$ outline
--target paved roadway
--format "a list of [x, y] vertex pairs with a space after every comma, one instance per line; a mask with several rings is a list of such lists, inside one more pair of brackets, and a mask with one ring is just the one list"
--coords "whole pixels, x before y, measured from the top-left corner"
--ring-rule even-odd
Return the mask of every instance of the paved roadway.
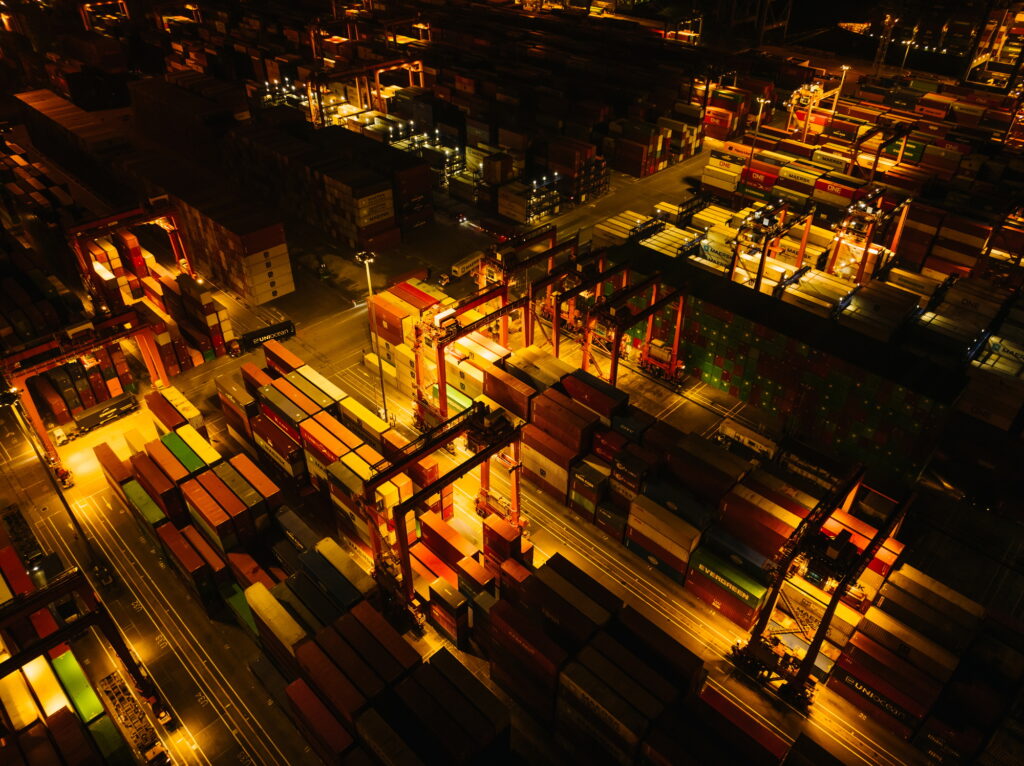
[[[123, 634], [157, 684], [182, 727], [163, 738], [176, 763], [202, 765], [235, 763], [277, 765], [309, 763], [311, 755], [305, 742], [248, 671], [247, 663], [256, 657], [260, 649], [227, 617], [212, 618], [163, 559], [158, 546], [110, 491], [90, 452], [93, 444], [104, 439], [124, 453], [120, 432], [144, 425], [149, 413], [140, 412], [71, 443], [61, 451], [77, 482], [66, 495], [85, 533], [119, 576], [115, 588], [96, 587]], [[0, 423], [3, 438], [3, 479], [0, 492], [9, 501], [19, 503], [45, 550], [58, 551], [65, 563], [74, 563], [88, 572], [86, 552], [28, 444], [17, 435], [7, 412]], [[92, 636], [75, 648], [84, 651], [86, 672], [96, 680], [115, 665], [108, 645]]]
[[[116, 504], [90, 458], [86, 439], [71, 443], [64, 455], [78, 482], [70, 494], [87, 531], [111, 561], [127, 588], [121, 594], [103, 593], [114, 615], [186, 727], [167, 739], [176, 761], [183, 764], [260, 763], [309, 763], [314, 759], [289, 722], [253, 679], [245, 664], [258, 651], [254, 643], [229, 622], [212, 622], [160, 558], [155, 545], [145, 538], [133, 518]], [[809, 720], [767, 698], [732, 674], [722, 655], [740, 635], [736, 627], [592, 526], [575, 519], [564, 506], [523, 483], [522, 504], [540, 560], [560, 550], [632, 604], [656, 618], [709, 661], [711, 681], [790, 740], [805, 726], [816, 727], [846, 748], [849, 763], [924, 763], [922, 754], [883, 732], [844, 702], [822, 689]], [[299, 335], [287, 344], [316, 368], [368, 404], [379, 402], [376, 377], [360, 364], [370, 345], [365, 308], [356, 285], [341, 287], [318, 282], [298, 270], [299, 292], [276, 301], [273, 307], [251, 307], [225, 294], [224, 301], [239, 333], [288, 317], [295, 319]], [[6, 492], [22, 502], [44, 546], [80, 562], [80, 545], [23, 441], [4, 439]], [[746, 418], [745, 406], [698, 384], [681, 398], [625, 368], [621, 383], [647, 411], [690, 432], [711, 433], [722, 416]], [[561, 231], [593, 223], [627, 208], [648, 213], [656, 201], [685, 199], [685, 177], [699, 174], [700, 158], [647, 179], [615, 178], [615, 194], [558, 218]], [[214, 439], [223, 439], [222, 417], [213, 406], [214, 376], [232, 371], [254, 354], [238, 359], [222, 358], [181, 375], [173, 381], [204, 410]], [[473, 509], [478, 480], [467, 476], [456, 489], [457, 526], [475, 541], [480, 537], [480, 522]], [[412, 415], [409, 397], [391, 389], [387, 402], [402, 428], [409, 430]], [[507, 477], [492, 469], [494, 490], [507, 494]], [[112, 439], [126, 424], [95, 431], [95, 438]], [[89, 660], [99, 666], [111, 661], [94, 645]], [[572, 343], [565, 345], [570, 358], [579, 351]], [[387, 261], [374, 266], [386, 272]]]
[[[834, 740], [851, 764], [911, 764], [927, 762], [922, 753], [882, 730], [856, 709], [826, 689], [821, 689], [809, 718], [764, 695], [735, 674], [724, 657], [732, 643], [744, 637], [736, 627], [694, 596], [589, 524], [582, 523], [561, 504], [523, 482], [522, 505], [541, 561], [559, 550], [588, 571], [631, 604], [652, 616], [709, 660], [711, 682], [789, 740], [807, 726]], [[351, 393], [369, 404], [379, 401], [377, 374], [361, 365], [361, 355], [370, 345], [364, 306], [347, 309], [334, 319], [318, 318], [309, 322], [297, 321], [298, 336], [286, 345]], [[688, 432], [713, 433], [720, 419], [727, 416], [748, 422], [756, 414], [734, 399], [697, 383], [680, 397], [627, 367], [622, 371], [621, 386], [631, 392], [632, 401], [656, 416]], [[475, 473], [460, 481], [456, 489], [456, 527], [477, 543], [482, 531], [473, 504], [479, 485]], [[412, 435], [412, 403], [408, 396], [389, 386], [388, 406], [402, 428]], [[508, 480], [496, 467], [491, 473], [495, 492], [508, 496]], [[238, 306], [241, 321], [265, 321], [271, 318], [264, 307], [246, 319]], [[572, 342], [564, 344], [569, 358], [578, 358], [579, 348]], [[437, 454], [449, 468], [455, 463], [443, 453]], [[469, 455], [460, 449], [460, 458]]]

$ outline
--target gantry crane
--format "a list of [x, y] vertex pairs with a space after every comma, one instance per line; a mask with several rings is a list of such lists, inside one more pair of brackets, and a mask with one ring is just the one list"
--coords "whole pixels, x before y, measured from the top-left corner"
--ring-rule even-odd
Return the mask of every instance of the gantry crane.
[[[758, 267], [754, 284], [754, 291], [760, 293], [769, 254], [778, 249], [779, 241], [794, 225], [786, 223], [786, 214], [788, 210], [788, 203], [782, 200], [754, 210], [745, 217], [738, 228], [734, 242], [732, 263], [729, 276], [730, 281], [736, 281], [737, 272], [742, 262], [742, 250], [756, 250], [758, 254]], [[806, 238], [809, 234], [810, 222], [808, 221], [801, 250], [801, 256], [806, 244]]]
[[770, 652], [765, 635], [783, 586], [797, 558], [805, 552], [806, 545], [821, 529], [835, 509], [849, 507], [864, 478], [864, 466], [858, 466], [844, 479], [838, 482], [820, 499], [767, 564], [766, 572], [772, 583], [746, 644], [733, 649], [733, 657], [742, 668], [759, 667], [763, 665], [766, 651]]
[[[488, 466], [489, 459], [512, 444], [517, 450], [520, 433], [502, 414], [489, 412], [486, 406], [477, 401], [473, 406], [442, 423], [390, 455], [372, 468], [373, 477], [364, 482], [363, 503], [367, 518], [371, 520], [374, 560], [380, 574], [385, 574], [397, 558], [403, 596], [408, 600], [412, 597], [412, 574], [405, 516], [410, 509], [418, 513], [428, 499], [478, 466]], [[391, 519], [383, 518], [375, 498], [375, 491], [385, 482], [406, 470], [409, 465], [450, 444], [461, 435], [466, 435], [469, 447], [477, 447], [474, 455], [430, 484], [396, 505], [389, 512]], [[380, 537], [381, 521], [389, 529], [393, 528], [397, 538], [397, 557], [387, 549]], [[519, 502], [518, 472], [514, 472], [510, 500], [515, 514], [518, 514]]]
[[884, 260], [875, 259], [876, 251], [872, 250], [877, 239], [887, 239], [890, 228], [895, 221], [896, 228], [892, 235], [888, 249], [894, 254], [897, 250], [911, 201], [908, 197], [888, 211], [881, 208], [885, 191], [879, 187], [860, 200], [848, 206], [845, 217], [836, 228], [837, 234], [824, 270], [834, 275], [842, 246], [859, 248], [860, 254], [857, 271], [853, 281], [859, 285], [871, 280], [885, 264]]
[[85, 611], [74, 620], [26, 646], [21, 646], [8, 658], [0, 662], [0, 678], [5, 677], [33, 659], [64, 643], [74, 640], [94, 627], [101, 631], [123, 664], [141, 697], [149, 703], [155, 714], [165, 722], [169, 722], [169, 715], [161, 702], [155, 685], [147, 675], [142, 672], [115, 623], [92, 589], [84, 574], [78, 568], [71, 568], [60, 574], [43, 587], [29, 593], [15, 596], [0, 607], [0, 631], [59, 600], [71, 595], [77, 596]]
[[875, 177], [882, 152], [887, 146], [896, 141], [901, 141], [895, 164], [901, 163], [905, 151], [908, 138], [915, 128], [913, 123], [906, 123], [893, 126], [887, 130], [881, 126], [874, 126], [863, 135], [856, 138], [853, 143], [851, 151], [851, 156], [846, 168], [846, 174], [851, 175], [863, 169], [859, 162], [860, 147], [869, 140], [880, 133], [883, 133], [883, 139], [875, 148], [871, 167], [867, 178], [868, 182], [873, 182]]
[[885, 524], [878, 530], [870, 542], [861, 553], [855, 565], [847, 570], [839, 580], [810, 643], [806, 654], [793, 675], [785, 681], [779, 691], [782, 696], [803, 707], [808, 706], [813, 698], [813, 684], [809, 681], [815, 661], [825, 639], [827, 632], [839, 603], [849, 590], [857, 585], [860, 577], [879, 551], [885, 542], [896, 530], [902, 522], [916, 495], [912, 494], [890, 512]]
[[72, 360], [122, 340], [133, 339], [138, 343], [151, 380], [167, 380], [166, 370], [157, 349], [154, 330], [137, 311], [130, 310], [94, 323], [85, 337], [66, 339], [54, 337], [50, 340], [25, 351], [12, 354], [0, 360], [0, 374], [8, 388], [26, 394], [20, 397], [27, 419], [38, 436], [46, 456], [56, 471], [61, 468], [60, 458], [27, 385], [29, 379]]
[[560, 339], [562, 318], [561, 313], [562, 305], [568, 302], [567, 313], [567, 320], [571, 325], [575, 323], [576, 315], [575, 300], [589, 290], [594, 290], [595, 295], [599, 295], [605, 282], [620, 276], [620, 286], [624, 287], [628, 284], [629, 274], [629, 263], [624, 260], [618, 264], [605, 269], [603, 253], [598, 261], [598, 272], [592, 275], [582, 276], [580, 282], [575, 286], [556, 294], [554, 298], [552, 318], [552, 343], [554, 356], [558, 359], [560, 351]]
[[176, 261], [182, 271], [195, 278], [196, 274], [180, 235], [176, 214], [165, 198], [156, 198], [151, 209], [135, 208], [100, 219], [75, 226], [68, 230], [69, 243], [76, 256], [82, 277], [87, 285], [91, 284], [92, 269], [88, 256], [83, 247], [83, 241], [108, 235], [119, 230], [145, 224], [156, 224], [166, 232]]
[[[584, 326], [582, 369], [588, 371], [595, 325], [598, 320], [611, 329], [609, 380], [610, 385], [616, 385], [623, 336], [632, 327], [646, 320], [647, 324], [644, 349], [646, 355], [653, 332], [653, 320], [658, 311], [674, 301], [678, 301], [677, 320], [673, 345], [667, 371], [670, 376], [674, 376], [678, 363], [678, 343], [682, 327], [682, 316], [685, 298], [674, 288], [659, 298], [659, 274], [655, 273], [633, 286], [617, 292], [588, 310]], [[651, 299], [648, 306], [635, 313], [631, 312], [626, 304], [631, 298], [645, 291], [651, 287]]]

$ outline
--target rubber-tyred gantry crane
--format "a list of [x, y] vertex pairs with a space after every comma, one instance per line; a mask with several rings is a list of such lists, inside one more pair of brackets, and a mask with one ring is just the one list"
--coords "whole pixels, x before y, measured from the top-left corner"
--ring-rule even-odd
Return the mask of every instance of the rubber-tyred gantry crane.
[[856, 564], [848, 570], [841, 579], [833, 592], [805, 655], [793, 676], [786, 681], [780, 689], [781, 695], [802, 706], [809, 705], [813, 697], [813, 686], [810, 681], [810, 676], [836, 610], [845, 594], [857, 584], [861, 576], [887, 540], [899, 527], [916, 496], [912, 494], [891, 511], [886, 521], [861, 553]]
[[[61, 467], [59, 456], [32, 396], [28, 391], [27, 380], [79, 357], [93, 353], [98, 349], [125, 339], [136, 339], [151, 380], [167, 380], [167, 374], [158, 351], [152, 328], [142, 320], [137, 312], [130, 310], [95, 323], [90, 331], [83, 337], [76, 336], [70, 340], [54, 338], [28, 350], [0, 359], [0, 373], [8, 386], [26, 395], [20, 397], [27, 419], [38, 436], [44, 452], [56, 469]], [[42, 361], [33, 361], [42, 357]]]
[[742, 655], [752, 653], [762, 642], [783, 585], [795, 560], [804, 551], [807, 541], [821, 530], [823, 525], [837, 508], [848, 508], [863, 482], [864, 466], [858, 466], [819, 500], [769, 562], [767, 573], [772, 580], [766, 600], [751, 631], [749, 642], [738, 652]]
[[[512, 444], [518, 453], [520, 429], [513, 427], [503, 415], [489, 412], [486, 406], [479, 402], [437, 426], [395, 452], [373, 467], [374, 475], [364, 483], [363, 498], [364, 508], [373, 528], [373, 554], [378, 570], [386, 570], [392, 557], [380, 536], [381, 521], [388, 528], [394, 530], [397, 538], [397, 556], [404, 598], [408, 601], [412, 596], [412, 575], [406, 521], [408, 511], [418, 512], [430, 498], [478, 466], [487, 466], [490, 459]], [[375, 498], [375, 491], [385, 482], [405, 471], [413, 463], [450, 444], [462, 435], [466, 435], [469, 443], [479, 447], [472, 456], [430, 484], [399, 503], [387, 512], [391, 518], [383, 518]], [[513, 472], [510, 502], [518, 514], [519, 496], [518, 472]]]
[[69, 595], [76, 595], [85, 609], [84, 613], [54, 632], [26, 646], [22, 646], [7, 659], [0, 663], [0, 678], [5, 677], [26, 663], [63, 643], [76, 639], [93, 627], [101, 631], [123, 664], [140, 695], [158, 712], [162, 707], [155, 684], [141, 671], [117, 626], [92, 589], [84, 574], [78, 568], [71, 568], [50, 581], [47, 585], [30, 593], [16, 596], [0, 607], [0, 631], [17, 621], [28, 618], [32, 614]]

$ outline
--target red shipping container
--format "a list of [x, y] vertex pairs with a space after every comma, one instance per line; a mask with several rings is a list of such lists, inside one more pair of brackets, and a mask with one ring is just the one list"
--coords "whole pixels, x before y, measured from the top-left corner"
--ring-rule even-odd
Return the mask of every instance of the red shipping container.
[[609, 418], [628, 404], [628, 395], [605, 382], [581, 370], [572, 373], [561, 380], [561, 385], [572, 399], [582, 404], [605, 418]]
[[433, 512], [429, 512], [420, 516], [421, 538], [424, 544], [437, 555], [449, 566], [454, 566], [460, 560], [468, 556], [472, 556], [478, 551], [471, 543], [437, 514]]
[[335, 763], [352, 747], [354, 740], [338, 720], [304, 680], [299, 679], [286, 686], [286, 693], [300, 728], [325, 763]]
[[328, 705], [334, 714], [343, 720], [353, 724], [356, 714], [365, 706], [366, 700], [350, 681], [327, 656], [313, 639], [306, 639], [295, 647], [295, 657], [307, 683], [317, 691], [319, 695]]

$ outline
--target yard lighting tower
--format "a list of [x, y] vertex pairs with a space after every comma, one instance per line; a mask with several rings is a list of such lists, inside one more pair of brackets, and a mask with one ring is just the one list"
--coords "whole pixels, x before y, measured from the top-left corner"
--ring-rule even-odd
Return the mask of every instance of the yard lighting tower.
[[359, 251], [355, 257], [357, 262], [365, 266], [368, 293], [367, 304], [371, 335], [373, 342], [374, 352], [377, 358], [382, 405], [383, 418], [389, 421], [386, 398], [383, 360], [379, 348], [379, 343], [375, 329], [375, 319], [373, 303], [373, 291], [370, 264], [375, 260], [375, 254], [371, 251]]

